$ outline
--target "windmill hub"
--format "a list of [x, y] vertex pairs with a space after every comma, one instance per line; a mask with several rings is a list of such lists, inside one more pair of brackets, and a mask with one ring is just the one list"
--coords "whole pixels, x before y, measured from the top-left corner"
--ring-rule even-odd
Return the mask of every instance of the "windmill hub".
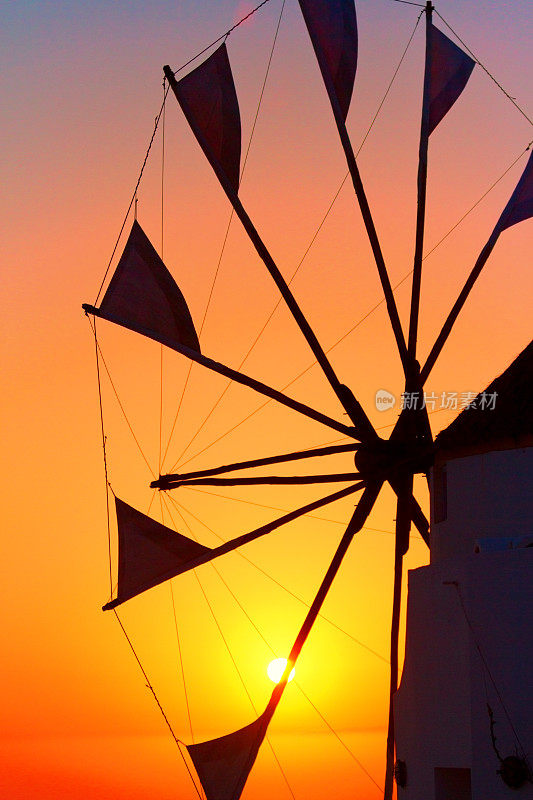
[[356, 451], [354, 460], [357, 469], [363, 478], [378, 476], [388, 478], [407, 473], [427, 473], [432, 463], [432, 448], [426, 443], [418, 441], [401, 441], [377, 439], [371, 442], [363, 444]]

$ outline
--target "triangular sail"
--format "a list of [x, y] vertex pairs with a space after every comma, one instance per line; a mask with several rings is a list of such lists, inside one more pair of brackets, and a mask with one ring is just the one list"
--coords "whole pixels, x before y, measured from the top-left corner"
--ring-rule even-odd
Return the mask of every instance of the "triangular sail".
[[432, 45], [429, 90], [429, 134], [433, 131], [456, 101], [465, 87], [475, 65], [475, 61], [432, 24], [430, 33]]
[[302, 13], [307, 27], [331, 102], [338, 102], [343, 118], [346, 119], [351, 99], [357, 66], [358, 48], [357, 24], [354, 0], [299, 0]]
[[186, 746], [201, 782], [207, 800], [238, 800], [242, 792], [266, 732], [266, 721], [263, 715], [249, 725], [222, 737], [200, 743]]
[[103, 608], [107, 610], [114, 608], [125, 601], [179, 574], [188, 563], [209, 553], [210, 549], [166, 527], [115, 497], [117, 518], [119, 547], [118, 580], [117, 598], [106, 604]]
[[510, 199], [500, 217], [492, 233], [480, 254], [474, 266], [440, 332], [421, 372], [421, 383], [425, 382], [435, 363], [470, 292], [488, 259], [502, 231], [517, 223], [533, 217], [533, 152], [529, 158], [527, 165]]
[[191, 127], [206, 156], [217, 174], [221, 169], [237, 193], [239, 182], [241, 143], [241, 130], [239, 106], [225, 42], [210, 57], [178, 82], [175, 90], [176, 96]]
[[527, 219], [533, 217], [533, 151], [529, 157], [528, 162], [518, 184], [502, 214], [498, 222], [495, 230], [502, 231], [511, 226]]
[[139, 224], [135, 219], [125, 248], [99, 308], [98, 315], [158, 341], [163, 341], [171, 346], [175, 343], [199, 352], [200, 348], [193, 322], [185, 300], [173, 278]]
[[226, 736], [187, 747], [200, 778], [207, 800], [239, 800], [241, 794], [269, 725], [286, 687], [292, 670], [311, 631], [355, 533], [360, 531], [370, 513], [381, 488], [381, 481], [366, 487], [350, 521], [300, 629], [291, 650], [282, 677], [273, 690], [269, 701], [263, 714], [253, 723]]

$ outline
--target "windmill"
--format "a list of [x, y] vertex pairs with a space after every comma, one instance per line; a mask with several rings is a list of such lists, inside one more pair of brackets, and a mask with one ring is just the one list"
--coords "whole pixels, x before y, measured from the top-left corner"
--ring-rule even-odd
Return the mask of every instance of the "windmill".
[[[350, 1], [300, 0], [300, 5], [323, 78], [376, 265], [404, 374], [405, 394], [414, 399], [411, 407], [405, 406], [389, 439], [380, 438], [351, 389], [341, 382], [288, 285], [239, 198], [240, 123], [238, 102], [225, 41], [199, 66], [178, 81], [170, 66], [164, 68], [165, 78], [228, 199], [302, 333], [351, 424], [340, 423], [328, 415], [202, 353], [186, 301], [139, 224], [135, 220], [127, 245], [99, 305], [83, 305], [85, 312], [154, 339], [195, 362], [350, 438], [351, 444], [280, 454], [186, 473], [161, 475], [151, 486], [168, 491], [184, 486], [212, 485], [315, 484], [344, 481], [350, 486], [306, 505], [216, 548], [208, 548], [166, 528], [117, 498], [116, 504], [119, 533], [118, 595], [103, 607], [108, 610], [161, 582], [210, 561], [332, 501], [361, 491], [360, 499], [291, 649], [285, 669], [263, 713], [251, 724], [224, 737], [188, 746], [189, 753], [208, 799], [235, 800], [239, 797], [295, 664], [355, 534], [363, 527], [384, 484], [389, 483], [397, 497], [395, 561], [391, 642], [390, 706], [385, 787], [385, 800], [392, 798], [395, 733], [392, 698], [398, 685], [398, 646], [403, 559], [408, 549], [412, 524], [429, 544], [429, 524], [413, 494], [414, 475], [428, 473], [433, 460], [434, 448], [424, 398], [424, 385], [471, 290], [502, 231], [532, 215], [533, 163], [531, 156], [520, 181], [473, 268], [424, 365], [416, 361], [424, 231], [428, 144], [430, 135], [461, 94], [476, 63], [433, 24], [431, 2], [426, 4], [426, 57], [419, 158], [418, 204], [409, 327], [405, 337], [374, 222], [345, 124], [357, 66], [357, 27], [354, 3]], [[354, 451], [355, 472], [284, 477], [220, 477], [240, 470]]]

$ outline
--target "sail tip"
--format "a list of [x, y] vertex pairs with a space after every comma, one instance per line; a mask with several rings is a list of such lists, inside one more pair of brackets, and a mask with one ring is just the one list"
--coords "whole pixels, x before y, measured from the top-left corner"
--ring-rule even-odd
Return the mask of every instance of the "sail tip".
[[81, 307], [87, 315], [88, 314], [98, 315], [98, 309], [93, 306], [92, 305], [87, 303], [83, 303]]
[[118, 604], [119, 606], [119, 601], [118, 599], [114, 599], [102, 606], [102, 610], [105, 611], [114, 609]]

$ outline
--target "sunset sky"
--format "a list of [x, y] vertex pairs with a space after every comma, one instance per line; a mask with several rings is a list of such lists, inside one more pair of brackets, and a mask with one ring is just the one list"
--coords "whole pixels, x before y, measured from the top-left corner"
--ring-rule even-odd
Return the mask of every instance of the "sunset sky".
[[[134, 188], [162, 99], [163, 64], [179, 68], [254, 7], [243, 0], [184, 0], [180, 2], [22, 0], [2, 4], [3, 158], [1, 205], [4, 272], [2, 317], [4, 545], [2, 578], [3, 632], [0, 790], [10, 800], [194, 799], [186, 769], [112, 613], [99, 610], [110, 596], [105, 496], [94, 340], [80, 303], [94, 302]], [[386, 488], [350, 551], [314, 630], [271, 726], [272, 742], [297, 800], [379, 799], [384, 765], [395, 504], [391, 490]], [[305, 614], [303, 601], [311, 602], [354, 507], [350, 497], [253, 543], [242, 551], [262, 572], [235, 553], [180, 578], [172, 585], [195, 742], [225, 734], [252, 721], [255, 715], [226, 648], [226, 641], [257, 709], [262, 709], [273, 686], [265, 672], [270, 659], [287, 654]], [[298, 266], [347, 171], [326, 93], [296, 0], [287, 0], [241, 186], [240, 196], [287, 281]], [[422, 361], [525, 167], [532, 126], [478, 65], [463, 94], [431, 137], [425, 251], [430, 252], [520, 156], [516, 164], [424, 263], [419, 353]], [[243, 533], [341, 486], [180, 490], [166, 507], [148, 487], [160, 464], [161, 346], [102, 321], [97, 328], [104, 358], [136, 439], [132, 436], [103, 366], [102, 389], [110, 484], [122, 500], [210, 546]], [[386, 438], [398, 417], [402, 370], [383, 303], [377, 273], [349, 180], [290, 286], [326, 350], [357, 326], [331, 353], [332, 364]], [[166, 105], [164, 169], [160, 126], [139, 191], [138, 219], [175, 278], [200, 331], [231, 209], [171, 93]], [[164, 472], [179, 463], [200, 468], [333, 442], [341, 435], [272, 402], [240, 424], [265, 402], [251, 391], [234, 385], [196, 435], [227, 382], [194, 366], [173, 435], [169, 438], [188, 368], [184, 357], [164, 351], [161, 434]], [[531, 340], [531, 220], [504, 231], [428, 382], [430, 393], [477, 393], [505, 368]], [[393, 286], [412, 269], [424, 38], [423, 20], [358, 160]], [[233, 220], [200, 339], [204, 353], [237, 369], [278, 300], [275, 287], [237, 220]], [[532, 6], [527, 0], [440, 0], [437, 10], [530, 118]], [[356, 151], [365, 136], [417, 21], [418, 7], [389, 0], [358, 0], [359, 64], [347, 125]], [[191, 742], [169, 583], [127, 603], [119, 613], [179, 739]], [[227, 43], [240, 105], [245, 154], [282, 4], [272, 0], [230, 35]], [[281, 390], [314, 361], [287, 308], [280, 306], [242, 370]], [[316, 365], [285, 392], [341, 421], [347, 419]], [[243, 800], [291, 797], [267, 745], [263, 746]], [[354, 461], [346, 453], [284, 471], [350, 471]], [[413, 534], [407, 569], [427, 564], [427, 547]], [[395, 292], [402, 319], [407, 324], [410, 282], [406, 279]], [[374, 394], [382, 388], [397, 396], [393, 410], [377, 411]], [[458, 413], [439, 408], [430, 417], [435, 434]], [[112, 515], [112, 567], [116, 581], [116, 529]], [[420, 479], [416, 494], [428, 512], [427, 490]], [[324, 717], [360, 763], [327, 728]], [[131, 225], [130, 215], [113, 266]], [[436, 25], [453, 38], [438, 16]]]

